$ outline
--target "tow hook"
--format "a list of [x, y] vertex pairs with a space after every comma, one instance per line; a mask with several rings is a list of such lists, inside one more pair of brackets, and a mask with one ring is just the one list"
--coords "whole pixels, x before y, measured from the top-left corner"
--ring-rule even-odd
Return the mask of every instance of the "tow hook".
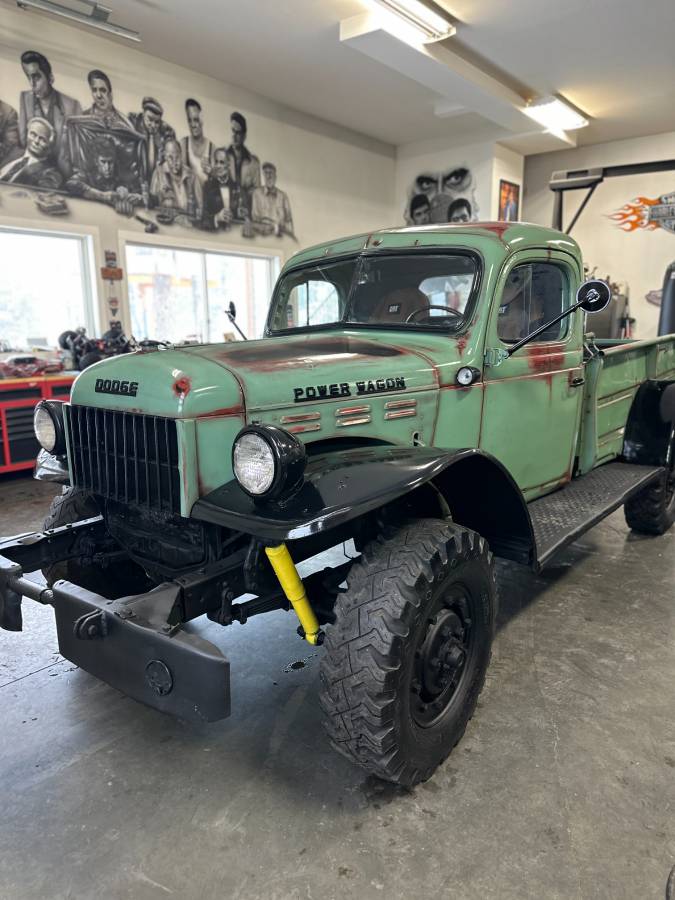
[[104, 611], [96, 611], [84, 615], [77, 619], [73, 624], [73, 631], [74, 637], [80, 640], [92, 640], [101, 639], [105, 637], [107, 633], [107, 623]]
[[266, 546], [265, 551], [285, 595], [296, 613], [300, 623], [298, 633], [312, 645], [319, 645], [323, 643], [324, 635], [320, 628], [318, 620], [310, 603], [303, 583], [299, 575], [285, 543], [275, 546]]

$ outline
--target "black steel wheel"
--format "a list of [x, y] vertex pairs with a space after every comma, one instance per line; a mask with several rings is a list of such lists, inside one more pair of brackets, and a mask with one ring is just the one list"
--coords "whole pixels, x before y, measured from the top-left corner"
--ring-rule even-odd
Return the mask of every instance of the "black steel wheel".
[[348, 591], [337, 598], [334, 625], [326, 628], [325, 652], [321, 666], [321, 699], [328, 735], [337, 750], [380, 778], [407, 786], [426, 780], [459, 741], [475, 709], [489, 662], [496, 615], [494, 570], [487, 543], [477, 534], [445, 520], [412, 521], [369, 544], [348, 575]]
[[636, 532], [653, 535], [661, 535], [668, 531], [675, 521], [675, 433], [671, 438], [668, 459], [668, 464], [661, 478], [655, 483], [650, 485], [628, 501], [624, 507], [626, 521], [629, 527]]
[[414, 720], [420, 727], [434, 727], [447, 712], [457, 694], [464, 672], [471, 669], [471, 654], [476, 652], [475, 632], [470, 614], [471, 597], [468, 590], [462, 583], [455, 583], [444, 593], [441, 589], [435, 592], [433, 608], [429, 610], [426, 630], [421, 629], [415, 651], [410, 690], [414, 696], [411, 700], [411, 713]]

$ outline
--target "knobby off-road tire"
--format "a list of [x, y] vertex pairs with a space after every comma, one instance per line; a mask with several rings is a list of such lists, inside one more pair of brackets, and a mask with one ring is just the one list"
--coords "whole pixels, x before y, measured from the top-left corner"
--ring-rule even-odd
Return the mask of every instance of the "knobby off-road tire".
[[[52, 565], [43, 569], [43, 574], [50, 587], [58, 580], [66, 580], [109, 598], [114, 598], [146, 591], [151, 587], [151, 583], [140, 566], [130, 560], [116, 564], [104, 569], [96, 566], [83, 566], [73, 560], [67, 560]], [[77, 488], [66, 486], [61, 493], [54, 497], [44, 523], [45, 530], [62, 526], [100, 515], [100, 511], [91, 494]]]
[[675, 444], [671, 449], [671, 464], [657, 481], [626, 502], [624, 509], [626, 522], [631, 529], [640, 533], [652, 535], [661, 535], [668, 531], [675, 520]]
[[321, 698], [327, 732], [334, 747], [345, 756], [385, 780], [409, 786], [428, 779], [461, 738], [474, 711], [488, 668], [496, 616], [496, 594], [492, 556], [485, 541], [477, 534], [445, 520], [425, 519], [406, 523], [369, 544], [348, 575], [348, 590], [337, 598], [335, 624], [326, 628], [325, 652], [321, 665]]

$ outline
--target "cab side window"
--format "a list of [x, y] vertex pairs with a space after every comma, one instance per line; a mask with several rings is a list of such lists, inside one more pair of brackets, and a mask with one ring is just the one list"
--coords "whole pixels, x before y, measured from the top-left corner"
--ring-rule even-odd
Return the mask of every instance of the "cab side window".
[[[497, 330], [499, 338], [506, 343], [519, 341], [565, 310], [567, 294], [565, 273], [562, 268], [552, 263], [527, 263], [516, 266], [509, 272], [502, 295], [499, 309]], [[569, 321], [565, 319], [549, 328], [536, 338], [536, 342], [556, 341], [565, 337]]]

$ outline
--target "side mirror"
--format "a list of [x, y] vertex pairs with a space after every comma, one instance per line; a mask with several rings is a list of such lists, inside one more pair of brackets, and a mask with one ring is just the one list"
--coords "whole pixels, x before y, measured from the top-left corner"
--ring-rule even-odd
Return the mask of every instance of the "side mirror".
[[575, 308], [579, 306], [587, 313], [591, 314], [598, 313], [605, 309], [611, 300], [611, 290], [609, 286], [606, 282], [594, 279], [587, 281], [581, 285], [577, 292], [576, 299], [578, 303], [570, 309], [570, 313]]

